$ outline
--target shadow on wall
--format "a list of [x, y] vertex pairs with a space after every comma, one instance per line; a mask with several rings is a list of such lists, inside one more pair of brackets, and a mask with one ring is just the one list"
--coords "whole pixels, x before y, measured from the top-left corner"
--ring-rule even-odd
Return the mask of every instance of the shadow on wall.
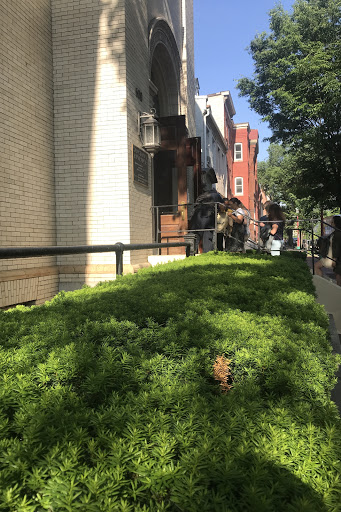
[[[126, 70], [124, 49], [126, 43], [124, 2], [108, 2], [104, 0], [95, 0], [78, 9], [79, 2], [70, 1], [63, 5], [63, 15], [53, 9], [55, 86], [55, 145], [57, 240], [58, 245], [76, 245], [112, 243], [118, 241], [129, 242], [129, 234], [124, 223], [126, 217], [121, 215], [128, 203], [128, 166], [125, 161], [126, 134], [121, 132], [127, 125]], [[115, 264], [115, 253], [103, 255], [65, 256], [59, 257], [58, 264], [64, 266], [62, 280], [79, 279], [75, 276], [85, 271], [85, 265]], [[136, 16], [143, 29], [142, 6], [136, 1]]]

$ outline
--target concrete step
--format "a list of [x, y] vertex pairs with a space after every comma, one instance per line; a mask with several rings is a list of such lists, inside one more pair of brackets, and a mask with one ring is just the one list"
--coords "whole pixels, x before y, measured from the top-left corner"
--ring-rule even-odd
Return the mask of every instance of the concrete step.
[[181, 254], [177, 255], [152, 255], [148, 256], [148, 264], [149, 262], [151, 266], [154, 266], [158, 264], [167, 263], [172, 261], [185, 259], [187, 257], [184, 255], [179, 255]]

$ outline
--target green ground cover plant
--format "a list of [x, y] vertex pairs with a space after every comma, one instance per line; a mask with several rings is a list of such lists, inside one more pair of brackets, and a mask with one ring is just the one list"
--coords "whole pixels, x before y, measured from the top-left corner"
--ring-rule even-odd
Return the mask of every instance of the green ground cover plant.
[[[17, 512], [67, 511], [72, 512], [150, 511], [219, 512], [336, 512], [341, 510], [341, 421], [336, 407], [330, 399], [338, 360], [331, 352], [327, 315], [315, 299], [311, 276], [304, 259], [287, 255], [276, 259], [266, 255], [209, 253], [204, 255], [144, 270], [95, 287], [58, 295], [43, 306], [30, 308], [18, 307], [0, 314], [0, 511]], [[213, 371], [216, 359], [223, 356], [229, 363], [231, 389], [223, 393]]]

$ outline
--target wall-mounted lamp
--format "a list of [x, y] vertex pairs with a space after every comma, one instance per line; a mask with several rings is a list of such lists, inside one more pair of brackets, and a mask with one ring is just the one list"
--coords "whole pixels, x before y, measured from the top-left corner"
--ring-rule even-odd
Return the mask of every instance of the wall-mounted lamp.
[[160, 149], [161, 145], [161, 136], [160, 125], [156, 117], [155, 109], [151, 108], [150, 113], [138, 113], [138, 129], [143, 148], [153, 157], [158, 150]]

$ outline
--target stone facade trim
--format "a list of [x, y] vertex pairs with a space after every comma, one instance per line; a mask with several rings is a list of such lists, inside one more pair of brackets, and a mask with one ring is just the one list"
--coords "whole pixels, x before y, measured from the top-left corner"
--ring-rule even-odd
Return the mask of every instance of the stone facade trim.
[[155, 18], [150, 22], [149, 29], [149, 74], [151, 74], [151, 69], [153, 57], [155, 49], [158, 44], [163, 44], [166, 48], [168, 52], [172, 59], [175, 71], [176, 71], [178, 84], [180, 82], [181, 70], [182, 66], [178, 47], [175, 39], [171, 29], [166, 21], [161, 18]]

